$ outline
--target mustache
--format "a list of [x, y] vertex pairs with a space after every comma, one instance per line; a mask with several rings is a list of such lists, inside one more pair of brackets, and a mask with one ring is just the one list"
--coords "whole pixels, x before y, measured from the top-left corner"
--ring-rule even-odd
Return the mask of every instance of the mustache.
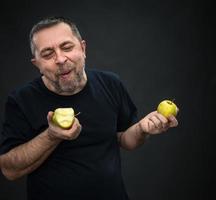
[[57, 75], [60, 75], [67, 72], [74, 70], [76, 68], [72, 65], [74, 64], [62, 64], [64, 65], [60, 65], [57, 71]]

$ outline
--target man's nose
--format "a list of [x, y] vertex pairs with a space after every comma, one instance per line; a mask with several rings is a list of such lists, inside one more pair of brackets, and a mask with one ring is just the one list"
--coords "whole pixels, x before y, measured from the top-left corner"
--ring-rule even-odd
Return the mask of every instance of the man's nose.
[[65, 53], [60, 52], [56, 52], [56, 55], [55, 60], [56, 64], [64, 64], [66, 62], [67, 58], [64, 54]]

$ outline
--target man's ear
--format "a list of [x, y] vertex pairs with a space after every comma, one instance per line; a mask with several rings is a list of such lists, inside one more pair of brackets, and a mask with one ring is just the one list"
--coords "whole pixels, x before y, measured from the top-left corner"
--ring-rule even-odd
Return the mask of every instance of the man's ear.
[[32, 58], [31, 61], [32, 64], [36, 66], [37, 66], [36, 63], [36, 59], [34, 58]]
[[37, 60], [34, 58], [33, 59], [32, 57], [31, 62], [40, 72], [41, 74], [41, 71], [38, 64]]
[[84, 40], [81, 41], [81, 46], [83, 51], [85, 55], [86, 58], [86, 41]]

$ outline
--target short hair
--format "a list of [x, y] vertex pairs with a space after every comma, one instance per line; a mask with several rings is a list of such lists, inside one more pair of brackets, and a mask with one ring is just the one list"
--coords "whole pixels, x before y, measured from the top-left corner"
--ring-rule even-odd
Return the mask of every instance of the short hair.
[[30, 32], [29, 38], [30, 42], [30, 46], [32, 54], [33, 55], [35, 55], [35, 45], [33, 41], [33, 37], [35, 33], [39, 32], [40, 30], [54, 26], [60, 23], [64, 23], [70, 26], [71, 30], [75, 36], [76, 37], [77, 37], [81, 42], [82, 38], [78, 29], [75, 23], [70, 20], [70, 19], [64, 17], [60, 17], [52, 16], [43, 19], [37, 23], [33, 26]]

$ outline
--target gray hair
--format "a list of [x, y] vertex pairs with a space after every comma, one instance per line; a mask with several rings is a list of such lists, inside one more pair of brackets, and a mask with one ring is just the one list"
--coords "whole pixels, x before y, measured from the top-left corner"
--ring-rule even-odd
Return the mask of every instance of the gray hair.
[[60, 23], [64, 23], [70, 26], [70, 27], [72, 31], [76, 38], [77, 37], [81, 42], [82, 38], [78, 29], [76, 25], [70, 19], [62, 17], [56, 17], [52, 16], [54, 17], [48, 17], [43, 19], [33, 26], [30, 32], [29, 38], [30, 42], [30, 46], [33, 57], [35, 54], [35, 50], [36, 48], [33, 39], [34, 34], [40, 31], [40, 30], [54, 26]]

